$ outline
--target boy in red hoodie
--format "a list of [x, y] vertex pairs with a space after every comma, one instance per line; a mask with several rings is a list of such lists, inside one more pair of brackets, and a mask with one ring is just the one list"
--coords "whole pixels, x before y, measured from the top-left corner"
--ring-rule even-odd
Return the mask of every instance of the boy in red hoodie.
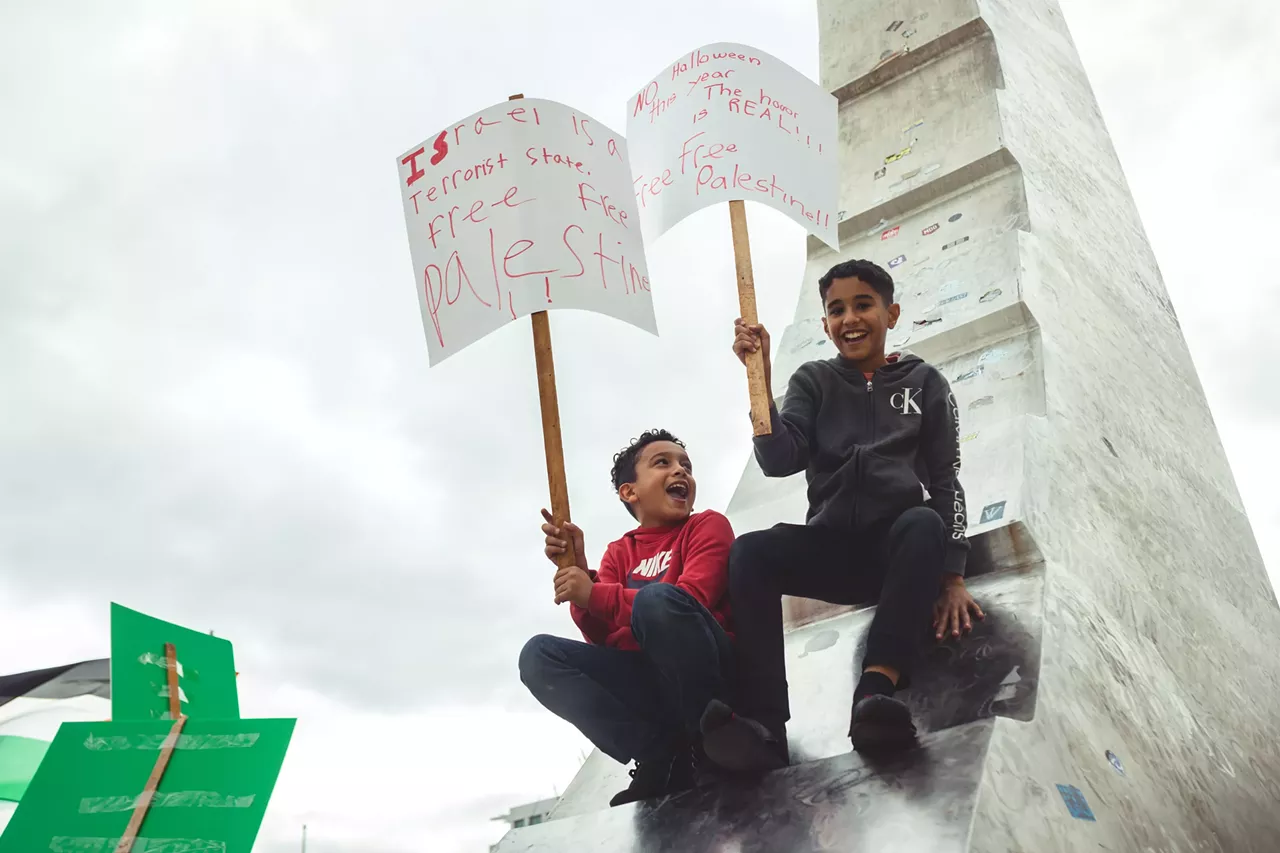
[[728, 519], [713, 510], [692, 514], [697, 485], [683, 443], [665, 430], [647, 431], [614, 457], [612, 480], [619, 497], [640, 526], [608, 545], [595, 572], [587, 568], [582, 530], [570, 523], [558, 528], [544, 509], [545, 555], [554, 562], [572, 537], [577, 564], [557, 571], [554, 580], [556, 603], [570, 602], [572, 616], [588, 643], [546, 635], [535, 636], [526, 643], [519, 657], [521, 681], [546, 708], [577, 727], [600, 750], [621, 763], [636, 762], [630, 786], [610, 800], [613, 806], [689, 789], [694, 784], [693, 757], [699, 735], [699, 720], [710, 701], [722, 697], [733, 665], [727, 592], [727, 560], [734, 537]]

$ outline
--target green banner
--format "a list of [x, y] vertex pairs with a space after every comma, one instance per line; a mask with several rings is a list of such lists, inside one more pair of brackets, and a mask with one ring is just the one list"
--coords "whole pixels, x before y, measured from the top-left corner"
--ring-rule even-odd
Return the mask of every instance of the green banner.
[[[134, 853], [250, 853], [294, 729], [295, 719], [188, 720], [135, 843]], [[0, 853], [111, 853], [123, 834], [172, 725], [170, 721], [111, 722], [107, 723], [63, 723], [0, 841]]]
[[21, 736], [0, 734], [0, 800], [20, 801], [24, 793], [49, 747], [49, 742]]
[[113, 721], [169, 719], [167, 672], [165, 664], [165, 643], [173, 643], [177, 655], [182, 713], [194, 719], [234, 719], [240, 717], [232, 646], [229, 641], [163, 621], [113, 603], [111, 609], [111, 712]]

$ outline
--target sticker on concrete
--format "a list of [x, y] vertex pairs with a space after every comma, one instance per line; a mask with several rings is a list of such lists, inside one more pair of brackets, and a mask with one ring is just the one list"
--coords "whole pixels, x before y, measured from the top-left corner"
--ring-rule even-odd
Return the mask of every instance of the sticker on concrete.
[[1019, 667], [1015, 665], [1001, 682], [1001, 688], [992, 701], [1008, 701], [1014, 699], [1017, 693], [1017, 689], [1016, 685], [1020, 683], [1022, 679], [1019, 673]]
[[843, 221], [847, 215], [847, 211], [842, 210], [838, 212], [838, 221]]
[[947, 298], [939, 302], [939, 306], [946, 305], [964, 299], [968, 297], [968, 292], [964, 292]]
[[982, 509], [979, 524], [984, 524], [993, 522], [1002, 519], [1006, 505], [1006, 501], [1001, 501], [986, 506]]
[[1004, 358], [1006, 354], [1004, 348], [995, 348], [986, 351], [979, 357], [979, 364], [984, 364], [990, 361], [995, 361]]
[[962, 443], [966, 443], [970, 441], [974, 440], [978, 437], [979, 433], [977, 432], [973, 432], [961, 437], [959, 441]]
[[978, 367], [958, 375], [954, 380], [957, 383], [961, 383], [975, 378], [983, 374], [984, 370], [983, 366], [978, 366]]
[[874, 174], [874, 179], [878, 180], [884, 177], [886, 173], [886, 167], [880, 167]]
[[917, 328], [927, 327], [927, 326], [941, 322], [942, 318], [939, 316], [935, 316], [914, 321], [913, 326]]
[[995, 299], [1002, 295], [1002, 289], [996, 288], [984, 293], [980, 298], [980, 303], [986, 303]]
[[900, 230], [900, 226], [897, 226], [883, 231], [880, 236], [881, 241], [896, 237]]
[[941, 163], [934, 163], [929, 165], [924, 168], [924, 174], [928, 175], [939, 170], [941, 167]]
[[895, 20], [886, 28], [886, 32], [894, 32], [900, 29], [904, 25], [905, 21], [901, 20]]
[[904, 134], [908, 133], [917, 128], [925, 124], [924, 120], [920, 119], [915, 121], [902, 129], [902, 133]]
[[934, 223], [921, 231], [922, 236], [929, 236], [938, 231], [940, 227], [938, 223]]
[[948, 220], [949, 222], [954, 223], [962, 218], [962, 213], [956, 213], [949, 217]]
[[903, 263], [906, 259], [906, 255], [899, 255], [899, 256], [889, 261], [888, 267], [892, 269], [895, 268]]
[[939, 289], [939, 293], [947, 293], [958, 289], [962, 284], [960, 280], [949, 280], [942, 285]]
[[916, 23], [926, 20], [929, 16], [929, 12], [926, 11], [919, 14], [914, 17], [911, 22]]
[[884, 158], [884, 162], [886, 165], [901, 159], [911, 153], [911, 146], [907, 146], [896, 153], [889, 155]]
[[887, 220], [882, 218], [879, 222], [866, 232], [866, 236], [872, 236], [883, 229], [887, 224]]
[[969, 241], [969, 236], [965, 236], [949, 243], [943, 245], [942, 249], [945, 250], [952, 248], [961, 244]]
[[1076, 786], [1057, 784], [1056, 786], [1059, 791], [1068, 810], [1074, 818], [1096, 822], [1096, 818], [1090, 808], [1082, 792]]
[[1117, 754], [1110, 750], [1105, 751], [1106, 758], [1116, 772], [1122, 776], [1127, 775], [1121, 760]]
[[803, 658], [810, 653], [824, 650], [833, 646], [838, 642], [840, 636], [838, 631], [831, 629], [825, 629], [818, 632], [808, 640], [802, 653], [799, 657]]
[[902, 178], [904, 181], [913, 178], [919, 174], [921, 170], [920, 168], [916, 168], [907, 172], [902, 175]]
[[907, 39], [911, 38], [917, 31], [914, 29], [909, 29], [902, 33], [903, 37]]
[[969, 410], [980, 408], [993, 404], [994, 400], [994, 396], [988, 395], [973, 401], [969, 406]]
[[924, 263], [929, 260], [931, 256], [927, 255], [917, 257], [917, 260], [913, 262], [913, 266], [918, 266]]
[[880, 62], [882, 63], [893, 57], [895, 55], [895, 51], [891, 50], [886, 50], [881, 54], [880, 58]]

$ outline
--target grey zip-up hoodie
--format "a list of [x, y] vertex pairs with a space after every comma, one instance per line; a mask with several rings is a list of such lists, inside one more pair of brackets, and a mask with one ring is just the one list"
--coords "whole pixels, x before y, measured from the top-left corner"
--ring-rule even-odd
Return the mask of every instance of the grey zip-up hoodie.
[[754, 438], [755, 456], [765, 476], [785, 477], [805, 470], [808, 488], [807, 524], [858, 530], [895, 517], [910, 507], [926, 504], [941, 516], [948, 532], [945, 571], [963, 576], [969, 545], [965, 535], [967, 524], [964, 492], [959, 481], [960, 443], [958, 410], [948, 382], [936, 368], [914, 355], [905, 354], [876, 370], [871, 380], [842, 357], [802, 364], [790, 379], [781, 412], [771, 405], [772, 435]]

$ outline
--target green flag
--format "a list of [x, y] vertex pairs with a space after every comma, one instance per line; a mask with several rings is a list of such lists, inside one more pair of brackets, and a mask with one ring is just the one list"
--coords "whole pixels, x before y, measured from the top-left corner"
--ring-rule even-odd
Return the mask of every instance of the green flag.
[[172, 643], [176, 649], [182, 713], [193, 719], [234, 719], [240, 717], [232, 647], [229, 641], [163, 621], [112, 603], [111, 608], [111, 714], [113, 721], [169, 719], [167, 672], [165, 664], [165, 643]]
[[[141, 828], [134, 850], [150, 853], [250, 853], [293, 732], [295, 719], [193, 720], [187, 721]], [[63, 723], [0, 840], [0, 853], [111, 853], [122, 836], [172, 725], [168, 720], [99, 723]]]

